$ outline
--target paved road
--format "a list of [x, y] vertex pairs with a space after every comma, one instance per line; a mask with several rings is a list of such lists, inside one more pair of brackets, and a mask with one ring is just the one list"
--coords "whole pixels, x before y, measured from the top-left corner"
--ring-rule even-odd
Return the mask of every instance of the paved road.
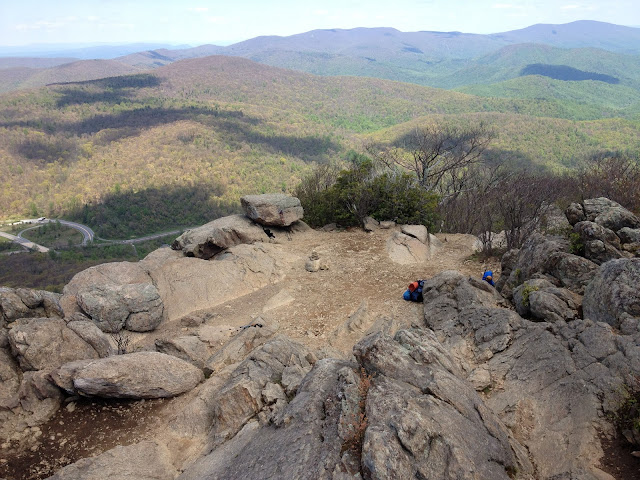
[[102, 240], [106, 243], [119, 244], [132, 244], [139, 243], [169, 235], [179, 234], [185, 229], [150, 235], [133, 239], [123, 240], [114, 240], [100, 239], [96, 237], [94, 232], [90, 227], [74, 222], [58, 219], [45, 219], [41, 220], [35, 219], [25, 219], [22, 224], [32, 224], [33, 226], [26, 228], [19, 232], [17, 236], [0, 232], [1, 235], [28, 248], [37, 250], [43, 252], [49, 252], [48, 248], [34, 243], [21, 236], [26, 231], [37, 228], [45, 223], [53, 223], [58, 222], [62, 225], [75, 229], [82, 233], [83, 237], [82, 246], [86, 245], [96, 239]]
[[23, 232], [34, 228], [38, 228], [39, 225], [47, 223], [53, 223], [58, 222], [62, 225], [78, 230], [83, 236], [82, 246], [86, 245], [94, 239], [95, 234], [91, 228], [85, 225], [80, 224], [75, 222], [68, 221], [60, 219], [45, 219], [43, 220], [32, 219], [28, 220], [24, 220], [23, 223], [31, 223], [35, 226], [27, 228], [19, 233], [18, 236], [22, 238], [22, 234]]
[[4, 232], [0, 232], [0, 236], [7, 238], [29, 249], [38, 251], [44, 253], [48, 252], [49, 250], [48, 248], [34, 243], [26, 239], [19, 236], [15, 236]]

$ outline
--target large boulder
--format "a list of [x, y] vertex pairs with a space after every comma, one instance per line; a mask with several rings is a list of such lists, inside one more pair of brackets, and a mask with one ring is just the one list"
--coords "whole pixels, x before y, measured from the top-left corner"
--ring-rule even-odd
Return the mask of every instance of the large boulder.
[[538, 320], [552, 323], [556, 323], [574, 320], [579, 317], [579, 309], [581, 297], [567, 289], [556, 287], [546, 280], [542, 279], [532, 279], [525, 282], [514, 290], [513, 300], [517, 310], [520, 315], [525, 316]]
[[415, 237], [398, 232], [394, 232], [387, 241], [387, 252], [391, 260], [396, 263], [404, 265], [419, 264], [424, 262], [431, 258], [431, 252], [429, 246]]
[[50, 371], [67, 362], [80, 359], [92, 359], [99, 358], [100, 354], [88, 343], [82, 339], [79, 335], [69, 328], [63, 320], [50, 318], [37, 318], [17, 321], [9, 332], [9, 340], [11, 348], [23, 371], [34, 370], [45, 370]]
[[628, 210], [621, 206], [617, 206], [609, 209], [596, 216], [594, 222], [612, 230], [617, 231], [625, 227], [635, 229], [640, 228], [640, 219]]
[[209, 261], [183, 256], [172, 257], [151, 271], [151, 275], [163, 301], [165, 318], [170, 321], [179, 319], [195, 311], [208, 309], [284, 279], [286, 267], [299, 257], [285, 251], [279, 244], [257, 243], [253, 245], [238, 245]]
[[64, 288], [61, 302], [66, 318], [71, 318], [79, 312], [91, 319], [102, 331], [114, 333], [124, 328], [133, 331], [143, 332], [155, 329], [163, 319], [163, 303], [159, 293], [150, 276], [140, 263], [116, 262], [95, 266], [76, 274]]
[[401, 232], [404, 234], [417, 239], [424, 244], [429, 244], [429, 235], [427, 227], [423, 225], [401, 225]]
[[594, 222], [587, 221], [577, 222], [573, 228], [574, 233], [578, 234], [584, 250], [584, 257], [599, 265], [611, 259], [622, 258], [620, 239], [615, 232]]
[[63, 313], [59, 303], [61, 295], [50, 292], [20, 288], [16, 289], [5, 287], [0, 287], [0, 325], [3, 321], [9, 323], [21, 318], [29, 318], [48, 317], [63, 318]]
[[637, 325], [640, 320], [640, 291], [638, 287], [640, 283], [640, 259], [620, 259], [610, 261], [601, 265], [592, 281], [586, 288], [583, 303], [583, 312], [585, 317], [597, 321], [605, 322], [619, 329], [623, 324], [631, 322]]
[[633, 229], [628, 227], [625, 227], [617, 231], [617, 235], [619, 236], [621, 243], [625, 244], [640, 243], [640, 228]]
[[250, 244], [255, 242], [268, 240], [269, 238], [262, 228], [244, 215], [233, 215], [219, 218], [200, 227], [186, 231], [173, 242], [171, 248], [175, 250], [181, 250], [185, 256], [208, 259], [228, 248], [240, 244]]
[[140, 399], [172, 397], [193, 389], [204, 379], [203, 372], [188, 362], [173, 356], [157, 352], [138, 352], [133, 354], [118, 355], [92, 361], [76, 362], [68, 366], [63, 365], [59, 370], [64, 373], [51, 375], [55, 381], [60, 383], [61, 388], [68, 389], [70, 380], [76, 393], [87, 396], [94, 396], [108, 398], [127, 398]]
[[210, 357], [209, 349], [206, 342], [202, 341], [198, 336], [192, 335], [180, 336], [182, 337], [157, 339], [155, 343], [156, 350], [161, 353], [174, 356], [190, 363], [200, 369], [204, 369], [206, 360]]
[[525, 242], [522, 247], [517, 253], [517, 260], [513, 262], [513, 255], [509, 254], [509, 277], [503, 281], [501, 277], [497, 285], [503, 295], [508, 298], [512, 298], [514, 289], [529, 279], [538, 278], [546, 279], [557, 286], [567, 288], [581, 295], [584, 291], [584, 287], [589, 283], [598, 265], [590, 260], [570, 253], [570, 244], [566, 238], [558, 236], [545, 236], [539, 233], [533, 233]]
[[605, 197], [600, 197], [596, 198], [590, 199], [585, 199], [582, 203], [583, 209], [585, 216], [585, 220], [593, 222], [599, 216], [608, 211], [612, 209], [623, 208], [620, 204]]
[[298, 198], [283, 194], [265, 194], [261, 195], [249, 195], [241, 197], [241, 204], [247, 216], [252, 220], [262, 225], [286, 227], [303, 218], [303, 209]]
[[574, 202], [569, 205], [565, 212], [566, 217], [570, 225], [572, 226], [579, 222], [586, 220], [586, 217], [583, 205], [579, 203]]
[[67, 322], [67, 327], [77, 334], [81, 338], [91, 346], [98, 354], [102, 358], [110, 356], [114, 353], [109, 337], [97, 327], [95, 323], [89, 320], [75, 320]]

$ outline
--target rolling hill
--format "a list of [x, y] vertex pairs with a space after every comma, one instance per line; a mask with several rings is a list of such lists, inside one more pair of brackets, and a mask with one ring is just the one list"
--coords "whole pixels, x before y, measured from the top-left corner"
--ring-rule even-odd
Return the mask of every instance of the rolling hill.
[[50, 68], [32, 68], [20, 67], [0, 69], [0, 93], [19, 89], [39, 87], [55, 83], [75, 82], [98, 79], [107, 77], [132, 74], [142, 71], [137, 67], [128, 65], [115, 60], [84, 60], [61, 64]]
[[234, 209], [241, 194], [292, 190], [313, 162], [339, 161], [349, 149], [361, 150], [364, 144], [374, 141], [392, 141], [402, 130], [431, 121], [461, 123], [489, 122], [498, 134], [492, 156], [558, 169], [572, 168], [586, 153], [603, 149], [640, 149], [640, 123], [621, 119], [598, 120], [607, 110], [584, 108], [578, 113], [590, 121], [573, 121], [577, 108], [568, 102], [503, 98], [485, 98], [456, 92], [378, 79], [355, 77], [324, 77], [262, 65], [242, 58], [216, 56], [181, 61], [144, 73], [58, 85], [0, 95], [0, 168], [5, 174], [0, 188], [0, 209], [5, 217], [26, 215], [67, 216], [101, 227], [99, 234], [111, 238], [201, 223]]

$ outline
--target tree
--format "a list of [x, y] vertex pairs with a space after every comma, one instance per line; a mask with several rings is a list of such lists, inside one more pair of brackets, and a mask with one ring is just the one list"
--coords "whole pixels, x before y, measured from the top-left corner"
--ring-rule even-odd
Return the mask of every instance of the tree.
[[300, 200], [305, 212], [305, 220], [313, 226], [321, 226], [330, 223], [336, 223], [343, 226], [362, 226], [366, 217], [371, 216], [379, 220], [395, 220], [402, 223], [424, 224], [430, 228], [435, 221], [438, 196], [434, 193], [427, 191], [419, 185], [413, 175], [395, 170], [381, 171], [380, 166], [366, 156], [353, 152], [349, 154], [349, 167], [336, 174], [335, 170], [323, 165], [318, 166], [298, 187], [295, 193]]
[[532, 233], [538, 225], [540, 217], [544, 210], [545, 206], [555, 201], [557, 193], [555, 186], [556, 182], [551, 176], [533, 175], [526, 171], [519, 171], [511, 174], [502, 179], [497, 186], [494, 205], [497, 210], [506, 234], [507, 249], [519, 248], [526, 237]]
[[420, 185], [427, 190], [436, 192], [444, 197], [452, 193], [451, 190], [456, 187], [456, 181], [462, 171], [480, 160], [482, 155], [495, 135], [483, 122], [476, 126], [466, 127], [433, 124], [420, 128], [401, 139], [400, 146], [391, 147], [375, 155], [388, 166], [399, 166], [415, 173]]
[[581, 199], [603, 196], [615, 201], [635, 212], [640, 212], [640, 155], [636, 154], [614, 151], [616, 152], [600, 152], [593, 155], [585, 162], [585, 166], [580, 170], [577, 176], [577, 181]]

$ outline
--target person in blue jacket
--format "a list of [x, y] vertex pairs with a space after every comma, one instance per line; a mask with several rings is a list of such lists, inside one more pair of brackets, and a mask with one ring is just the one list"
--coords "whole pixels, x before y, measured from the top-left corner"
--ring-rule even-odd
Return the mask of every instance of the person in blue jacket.
[[486, 270], [483, 275], [482, 280], [487, 282], [488, 283], [493, 286], [495, 286], [495, 284], [493, 280], [493, 272], [490, 270]]

